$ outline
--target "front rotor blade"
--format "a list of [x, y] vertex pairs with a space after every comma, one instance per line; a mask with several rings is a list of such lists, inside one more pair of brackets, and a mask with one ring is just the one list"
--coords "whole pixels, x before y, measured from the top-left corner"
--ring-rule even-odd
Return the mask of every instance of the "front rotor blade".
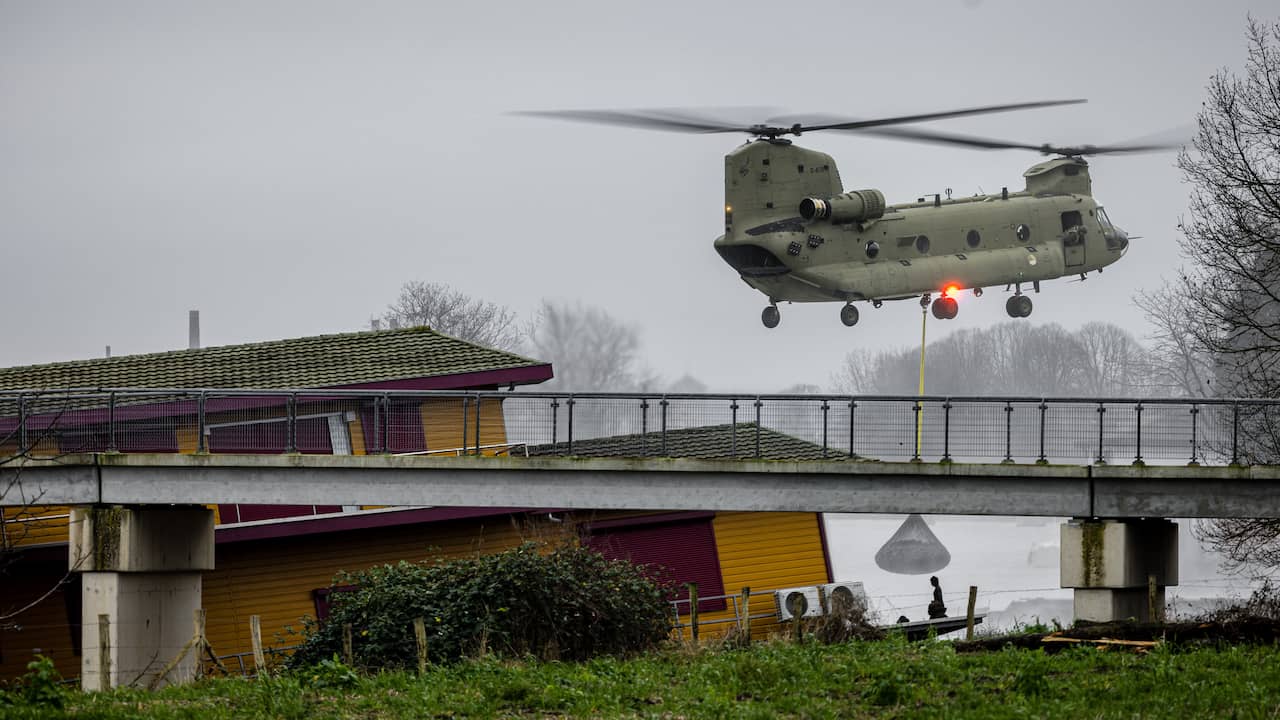
[[511, 114], [600, 124], [689, 133], [700, 133], [753, 132], [750, 125], [711, 118], [684, 111], [654, 109], [650, 110], [572, 110], [518, 111]]
[[820, 130], [853, 130], [890, 125], [920, 122], [981, 114], [985, 114], [1063, 105], [1085, 103], [1084, 99], [1045, 101], [977, 107], [944, 112], [897, 116], [893, 117], [822, 124], [801, 127], [804, 132]]
[[1027, 149], [1042, 152], [1046, 151], [1044, 146], [964, 135], [912, 128], [867, 128], [851, 131], [859, 134], [896, 139], [927, 142], [939, 144], [956, 145], [986, 149]]

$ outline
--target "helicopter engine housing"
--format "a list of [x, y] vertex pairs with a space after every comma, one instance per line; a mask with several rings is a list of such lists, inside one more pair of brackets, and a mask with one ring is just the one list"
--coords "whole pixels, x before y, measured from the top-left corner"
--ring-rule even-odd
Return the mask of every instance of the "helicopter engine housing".
[[866, 189], [849, 192], [826, 199], [814, 198], [804, 198], [799, 205], [799, 213], [806, 220], [829, 220], [836, 223], [859, 222], [876, 219], [883, 216], [886, 206], [885, 198], [879, 190]]

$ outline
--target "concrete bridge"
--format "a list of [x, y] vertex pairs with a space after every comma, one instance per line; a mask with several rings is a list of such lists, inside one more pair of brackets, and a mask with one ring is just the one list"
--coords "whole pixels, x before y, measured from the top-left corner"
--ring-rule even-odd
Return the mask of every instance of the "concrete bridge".
[[1028, 516], [1099, 518], [1280, 518], [1280, 466], [1222, 466], [1064, 465], [897, 462], [779, 461], [667, 458], [474, 457], [289, 455], [213, 455], [88, 453], [43, 460], [23, 460], [0, 468], [0, 505], [199, 505], [219, 503], [563, 508], [568, 509], [662, 509]]
[[[156, 656], [173, 656], [185, 641], [192, 611], [201, 606], [201, 572], [213, 568], [213, 514], [204, 506], [223, 503], [896, 513], [1072, 517], [1061, 529], [1061, 586], [1074, 589], [1077, 619], [1147, 618], [1153, 602], [1163, 608], [1165, 587], [1178, 584], [1176, 518], [1280, 518], [1280, 466], [1247, 463], [1271, 454], [1256, 429], [1270, 426], [1280, 408], [1274, 401], [1126, 400], [563, 395], [524, 393], [397, 393], [185, 391], [109, 392], [1, 397], [0, 434], [26, 451], [0, 461], [0, 506], [71, 505], [69, 566], [83, 575], [85, 629], [101, 614], [127, 626], [156, 628], [105, 669], [98, 666], [95, 638], [85, 631], [82, 684], [93, 689]], [[458, 448], [393, 455], [403, 403], [456, 400]], [[235, 428], [266, 423], [279, 427], [277, 454], [231, 455]], [[497, 446], [489, 445], [495, 413], [506, 437]], [[157, 444], [169, 452], [137, 452]], [[366, 454], [352, 455], [357, 439]], [[79, 453], [75, 449], [127, 451]]]

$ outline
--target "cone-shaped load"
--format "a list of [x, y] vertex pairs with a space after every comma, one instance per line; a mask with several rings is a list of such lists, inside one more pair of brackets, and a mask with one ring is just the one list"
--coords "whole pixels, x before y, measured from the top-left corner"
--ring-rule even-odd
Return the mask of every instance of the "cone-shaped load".
[[890, 573], [916, 575], [933, 573], [946, 567], [951, 561], [950, 553], [929, 528], [920, 514], [911, 514], [894, 534], [880, 549], [875, 556], [875, 562], [882, 569]]

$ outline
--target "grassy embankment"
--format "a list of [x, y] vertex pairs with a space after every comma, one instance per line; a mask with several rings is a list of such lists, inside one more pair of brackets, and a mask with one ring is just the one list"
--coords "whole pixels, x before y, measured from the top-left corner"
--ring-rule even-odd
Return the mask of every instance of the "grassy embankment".
[[1145, 655], [1080, 647], [1049, 655], [1039, 649], [957, 654], [947, 642], [910, 643], [892, 640], [837, 645], [769, 643], [742, 650], [674, 650], [629, 660], [603, 659], [579, 664], [478, 660], [429, 670], [427, 674], [389, 673], [363, 677], [335, 663], [262, 680], [218, 679], [152, 693], [132, 690], [68, 695], [65, 711], [29, 705], [0, 705], [0, 717], [24, 718], [72, 716], [102, 718], [346, 718], [563, 716], [574, 717], [1025, 717], [1275, 717], [1280, 714], [1280, 649], [1274, 646], [1174, 648], [1163, 644]]

